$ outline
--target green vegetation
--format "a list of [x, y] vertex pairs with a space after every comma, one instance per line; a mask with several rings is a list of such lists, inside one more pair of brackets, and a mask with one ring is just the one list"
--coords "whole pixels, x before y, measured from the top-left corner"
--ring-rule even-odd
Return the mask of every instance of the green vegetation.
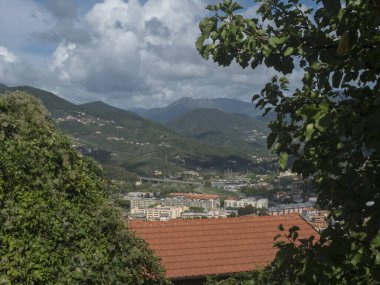
[[265, 188], [255, 187], [254, 187], [245, 186], [241, 187], [240, 191], [248, 196], [258, 196], [266, 198], [269, 198], [273, 193], [273, 191], [271, 191]]
[[161, 171], [162, 175], [166, 175], [188, 169], [214, 169], [223, 170], [228, 168], [236, 170], [243, 170], [254, 167], [253, 161], [249, 155], [243, 151], [227, 147], [211, 145], [183, 136], [168, 128], [145, 119], [134, 113], [113, 107], [101, 102], [96, 102], [80, 105], [76, 105], [62, 99], [49, 92], [31, 87], [11, 87], [4, 90], [22, 90], [42, 100], [54, 119], [56, 126], [77, 139], [75, 143], [83, 154], [90, 156], [101, 162], [107, 175], [112, 179], [123, 180], [128, 180], [135, 175], [152, 176], [156, 170]]
[[238, 216], [242, 216], [251, 215], [255, 212], [254, 209], [255, 208], [251, 205], [248, 205], [243, 208], [239, 208], [238, 211]]
[[198, 139], [206, 143], [239, 149], [245, 151], [251, 156], [255, 156], [258, 158], [272, 158], [270, 153], [266, 147], [266, 138], [269, 130], [266, 122], [246, 115], [227, 113], [217, 109], [195, 109], [169, 122], [165, 125], [186, 136]]
[[243, 278], [209, 283], [214, 284], [376, 284], [380, 282], [380, 174], [380, 5], [378, 1], [334, 0], [316, 0], [311, 8], [303, 6], [299, 0], [280, 1], [276, 0], [259, 0], [258, 18], [248, 19], [236, 13], [240, 5], [230, 0], [225, 0], [221, 3], [207, 6], [212, 15], [200, 21], [201, 34], [196, 43], [196, 47], [205, 59], [211, 58], [220, 65], [227, 66], [234, 60], [243, 68], [265, 65], [284, 75], [292, 73], [298, 68], [303, 72], [302, 87], [290, 89], [289, 78], [275, 76], [265, 86], [261, 93], [252, 97], [256, 105], [268, 112], [275, 111], [276, 117], [269, 125], [271, 132], [267, 140], [268, 146], [279, 155], [279, 166], [284, 169], [292, 156], [292, 170], [306, 177], [312, 177], [318, 196], [318, 202], [321, 207], [329, 210], [335, 223], [323, 232], [319, 241], [304, 240], [297, 244], [297, 228], [292, 228], [287, 236], [289, 243], [276, 243], [280, 249], [274, 262], [263, 271], [250, 274]]
[[15, 92], [0, 96], [0, 257], [0, 284], [166, 284], [163, 272], [158, 260], [147, 247], [145, 242], [135, 237], [128, 229], [119, 211], [113, 207], [107, 192], [107, 183], [98, 165], [91, 160], [81, 157], [71, 146], [71, 140], [54, 129], [46, 111], [36, 99], [19, 92]]
[[197, 207], [193, 206], [195, 207], [189, 207], [189, 211], [192, 212], [199, 212], [201, 213], [205, 211], [206, 210], [202, 207]]

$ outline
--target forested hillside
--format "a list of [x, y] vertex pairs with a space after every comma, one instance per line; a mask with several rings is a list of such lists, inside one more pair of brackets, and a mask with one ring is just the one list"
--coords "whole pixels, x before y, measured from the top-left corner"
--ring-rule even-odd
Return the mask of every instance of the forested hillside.
[[179, 117], [168, 122], [167, 126], [186, 136], [198, 139], [204, 142], [242, 150], [251, 155], [262, 158], [270, 156], [266, 148], [266, 140], [268, 132], [267, 122], [246, 115], [234, 113], [229, 113], [216, 109], [209, 109], [203, 108], [201, 109], [195, 109]]
[[34, 98], [24, 93], [14, 92], [0, 97], [0, 257], [0, 284], [166, 284], [163, 271], [157, 260], [143, 241], [138, 239], [129, 231], [122, 215], [112, 204], [107, 187], [107, 182], [100, 168], [94, 161], [82, 157], [71, 146], [71, 139], [55, 129], [45, 108]]

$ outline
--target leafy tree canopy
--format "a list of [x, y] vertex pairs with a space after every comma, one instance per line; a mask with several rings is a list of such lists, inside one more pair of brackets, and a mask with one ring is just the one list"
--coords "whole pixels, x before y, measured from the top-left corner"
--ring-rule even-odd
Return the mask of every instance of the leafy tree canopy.
[[[211, 15], [199, 23], [201, 34], [196, 43], [197, 49], [205, 59], [211, 58], [220, 65], [227, 66], [234, 61], [243, 68], [264, 65], [277, 71], [278, 75], [265, 85], [260, 94], [254, 95], [252, 99], [266, 113], [274, 110], [277, 118], [270, 123], [271, 134], [267, 137], [267, 144], [279, 157], [279, 164], [283, 169], [287, 164], [289, 156], [294, 157], [292, 170], [306, 177], [312, 177], [318, 193], [318, 202], [322, 207], [330, 210], [335, 223], [324, 231], [318, 243], [307, 243], [300, 247], [279, 245], [281, 249], [270, 269], [273, 283], [279, 282], [295, 284], [370, 284], [380, 281], [380, 234], [380, 162], [380, 2], [376, 0], [315, 0], [311, 9], [305, 6], [298, 0], [258, 0], [257, 18], [248, 19], [237, 13], [241, 6], [231, 0], [225, 0], [221, 3], [207, 6]], [[303, 72], [302, 82], [290, 82], [286, 76], [296, 70]], [[298, 84], [299, 88], [289, 88]]]
[[119, 211], [111, 205], [106, 192], [106, 182], [99, 167], [91, 160], [83, 158], [72, 148], [70, 139], [54, 129], [45, 109], [35, 98], [19, 92], [0, 95], [0, 284], [162, 284], [166, 282], [158, 261], [147, 248], [145, 243], [129, 232]]

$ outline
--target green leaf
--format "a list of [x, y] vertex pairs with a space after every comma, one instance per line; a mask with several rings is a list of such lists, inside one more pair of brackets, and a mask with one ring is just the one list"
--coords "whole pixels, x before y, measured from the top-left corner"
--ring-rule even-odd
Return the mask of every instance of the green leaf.
[[376, 253], [375, 264], [376, 266], [380, 266], [380, 252], [378, 252]]
[[260, 98], [261, 96], [257, 94], [255, 94], [254, 96], [253, 94], [251, 101], [253, 102]]
[[276, 255], [275, 261], [277, 266], [281, 268], [284, 265], [288, 264], [289, 260], [292, 256], [294, 251], [293, 250], [291, 247], [284, 247], [279, 250], [279, 251]]
[[375, 248], [380, 248], [380, 234], [377, 234], [373, 240], [371, 242], [371, 246]]
[[304, 135], [305, 135], [306, 141], [310, 141], [315, 130], [315, 128], [313, 123], [311, 123], [307, 125], [306, 128]]
[[203, 44], [205, 40], [205, 37], [201, 35], [201, 36], [198, 37], [196, 43], [196, 49], [199, 51], [201, 51], [203, 47]]
[[339, 42], [338, 48], [337, 49], [337, 53], [339, 56], [343, 56], [347, 53], [349, 46], [349, 38], [347, 32], [345, 32], [342, 36]]
[[282, 152], [280, 155], [279, 160], [279, 166], [283, 171], [286, 168], [288, 160], [288, 154], [286, 152]]
[[284, 52], [284, 56], [288, 56], [292, 54], [294, 50], [294, 48], [292, 47], [288, 47]]
[[225, 6], [231, 6], [232, 0], [224, 0], [223, 3]]
[[320, 69], [320, 63], [319, 63], [315, 61], [315, 62], [312, 63], [311, 66], [312, 69], [317, 71], [318, 70]]
[[274, 49], [276, 46], [276, 38], [274, 37], [272, 37], [268, 39], [268, 41], [269, 45], [273, 47]]
[[273, 145], [277, 137], [277, 134], [272, 132], [272, 133], [269, 134], [267, 138], [267, 146], [269, 150]]
[[216, 29], [216, 24], [217, 22], [215, 17], [209, 17], [204, 19], [199, 23], [199, 27], [201, 31], [203, 37], [204, 36], [205, 38], [209, 37], [210, 33], [215, 29]]
[[335, 16], [339, 11], [341, 7], [341, 5], [340, 0], [322, 0], [323, 6], [325, 7], [326, 11], [326, 13], [330, 16]]
[[285, 36], [281, 36], [283, 37], [275, 37], [275, 43], [278, 44], [283, 44], [287, 39], [287, 37]]

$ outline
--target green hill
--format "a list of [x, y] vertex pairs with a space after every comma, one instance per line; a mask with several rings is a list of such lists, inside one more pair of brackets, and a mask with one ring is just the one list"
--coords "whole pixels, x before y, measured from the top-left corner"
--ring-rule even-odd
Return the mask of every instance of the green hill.
[[28, 86], [17, 86], [15, 87], [7, 87], [0, 91], [17, 91], [15, 90], [23, 91], [34, 96], [42, 101], [45, 106], [49, 111], [54, 119], [58, 118], [61, 115], [68, 114], [66, 113], [76, 112], [80, 111], [80, 107], [68, 101], [61, 98], [50, 92], [40, 89]]
[[220, 146], [227, 147], [236, 148], [248, 153], [253, 157], [270, 157], [270, 154], [266, 148], [266, 138], [269, 131], [267, 127], [267, 122], [241, 114], [235, 114], [229, 113], [216, 109], [195, 109], [185, 114], [180, 117], [169, 122], [165, 125], [189, 137], [195, 138], [204, 142]]
[[143, 118], [134, 113], [116, 108], [101, 102], [96, 102], [80, 105], [73, 104], [47, 91], [27, 86], [20, 87], [8, 87], [7, 90], [22, 90], [40, 99], [50, 112], [57, 127], [70, 134], [75, 138], [74, 145], [83, 153], [91, 156], [100, 161], [108, 174], [114, 178], [124, 178], [134, 173], [142, 175], [152, 175], [156, 171], [160, 171], [164, 175], [187, 169], [210, 169], [223, 170], [227, 168], [238, 170], [253, 169], [252, 161], [246, 152], [221, 146], [215, 146], [200, 142], [194, 138], [185, 137], [166, 127]]
[[[93, 102], [81, 106], [86, 114], [97, 120], [86, 125], [85, 130], [78, 126], [78, 122], [66, 122], [60, 124], [72, 132], [82, 129], [82, 133], [76, 133], [76, 136], [80, 136], [82, 141], [89, 143], [95, 143], [99, 147], [107, 150], [113, 153], [113, 159], [116, 158], [123, 162], [123, 168], [129, 171], [134, 171], [138, 170], [144, 173], [151, 174], [156, 170], [170, 172], [175, 171], [179, 169], [210, 168], [222, 169], [227, 168], [247, 168], [251, 162], [244, 153], [235, 150], [222, 147], [217, 148], [183, 136], [172, 130], [157, 123], [152, 122], [139, 116], [136, 114], [113, 107], [101, 102]], [[71, 126], [74, 123], [75, 127]]]

